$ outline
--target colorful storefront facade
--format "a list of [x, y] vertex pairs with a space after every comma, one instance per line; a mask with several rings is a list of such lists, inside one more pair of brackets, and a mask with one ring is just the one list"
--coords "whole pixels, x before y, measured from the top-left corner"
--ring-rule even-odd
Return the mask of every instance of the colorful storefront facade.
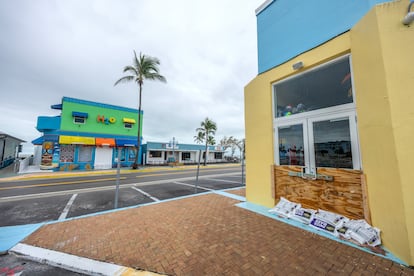
[[[143, 145], [143, 159], [145, 164], [150, 165], [166, 165], [175, 162], [186, 165], [189, 164], [194, 164], [198, 163], [199, 158], [203, 163], [205, 155], [205, 145], [186, 144], [182, 144], [155, 142], [148, 142]], [[208, 146], [207, 163], [219, 163], [226, 162], [224, 155], [224, 148], [221, 146]]]
[[[134, 163], [137, 143], [138, 123], [137, 124], [138, 110], [124, 107], [72, 98], [67, 97], [63, 97], [61, 104], [52, 105], [51, 109], [61, 110], [61, 114], [54, 117], [39, 116], [37, 122], [37, 130], [43, 133], [43, 135], [31, 143], [42, 146], [41, 169], [72, 170], [106, 169], [115, 167], [119, 148], [120, 152], [121, 166], [129, 166]], [[143, 116], [141, 114], [141, 128], [142, 130], [142, 120]]]
[[411, 6], [409, 0], [391, 1], [369, 0], [357, 1], [337, 0], [300, 1], [296, 0], [269, 0], [257, 9], [258, 61], [259, 74], [245, 87], [246, 165], [246, 196], [248, 201], [272, 208], [282, 196], [306, 207], [331, 211], [356, 219], [364, 219], [380, 229], [383, 245], [408, 265], [414, 265], [414, 184], [414, 171], [409, 168], [414, 151], [410, 145], [414, 137], [414, 116], [412, 112], [414, 104], [414, 72], [412, 68], [414, 37], [414, 24], [404, 25], [402, 21]]

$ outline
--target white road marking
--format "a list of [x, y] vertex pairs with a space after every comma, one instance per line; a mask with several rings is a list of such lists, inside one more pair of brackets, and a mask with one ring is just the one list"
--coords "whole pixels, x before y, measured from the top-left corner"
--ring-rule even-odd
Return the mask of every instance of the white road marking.
[[68, 214], [69, 211], [74, 201], [78, 194], [73, 194], [72, 196], [65, 207], [63, 211], [58, 219], [59, 220], [61, 220], [65, 219]]
[[139, 192], [148, 197], [157, 202], [160, 201], [158, 198], [152, 196], [144, 191], [140, 189], [135, 187], [130, 187], [133, 189]]
[[227, 180], [217, 179], [212, 178], [208, 178], [208, 180], [220, 181], [223, 182], [233, 183], [242, 184], [240, 182]]
[[[195, 185], [191, 184], [184, 183], [180, 182], [172, 182], [175, 184], [183, 185], [193, 187], [195, 187]], [[202, 189], [209, 191], [214, 191], [214, 189], [211, 189], [199, 186], [198, 184], [197, 187], [197, 188]]]

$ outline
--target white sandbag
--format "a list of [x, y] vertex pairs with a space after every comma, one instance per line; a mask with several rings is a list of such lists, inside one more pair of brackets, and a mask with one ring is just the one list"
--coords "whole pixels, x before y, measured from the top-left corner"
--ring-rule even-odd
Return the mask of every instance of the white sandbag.
[[326, 211], [322, 210], [318, 210], [318, 213], [315, 214], [310, 223], [310, 226], [314, 228], [331, 234], [335, 236], [339, 236], [337, 229], [339, 229], [343, 226], [345, 222], [349, 221], [349, 219], [341, 215]]
[[300, 204], [292, 202], [288, 200], [283, 197], [281, 197], [280, 200], [277, 205], [268, 211], [269, 212], [273, 214], [279, 215], [283, 217], [290, 218], [296, 208], [300, 208], [301, 206]]
[[296, 208], [291, 216], [291, 219], [307, 224], [309, 224], [313, 218], [316, 213], [316, 210], [311, 209], [307, 209], [300, 207], [301, 208]]
[[353, 220], [346, 222], [341, 229], [345, 229], [345, 232], [340, 234], [347, 239], [352, 239], [356, 241], [361, 245], [366, 244], [372, 246], [376, 246], [381, 244], [380, 231], [379, 229], [371, 226], [364, 220]]

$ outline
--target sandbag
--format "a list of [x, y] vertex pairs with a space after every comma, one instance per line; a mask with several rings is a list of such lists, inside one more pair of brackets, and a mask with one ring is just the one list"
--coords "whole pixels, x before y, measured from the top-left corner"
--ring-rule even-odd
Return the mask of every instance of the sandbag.
[[370, 246], [376, 246], [381, 244], [380, 231], [379, 229], [370, 225], [364, 220], [350, 220], [344, 224], [338, 232], [339, 232], [341, 236], [347, 239], [351, 239], [357, 242], [362, 245], [366, 244]]
[[337, 229], [341, 228], [345, 222], [349, 221], [349, 219], [341, 215], [340, 215], [330, 212], [318, 209], [318, 213], [315, 214], [310, 223], [310, 226], [318, 230], [320, 230], [328, 233], [338, 237], [340, 235], [337, 231]]
[[316, 213], [316, 210], [299, 207], [294, 210], [291, 216], [291, 219], [307, 224], [309, 224], [313, 218]]
[[296, 208], [300, 208], [301, 206], [300, 204], [292, 202], [288, 200], [283, 197], [281, 197], [279, 202], [278, 202], [276, 206], [269, 210], [268, 212], [287, 218], [290, 218]]

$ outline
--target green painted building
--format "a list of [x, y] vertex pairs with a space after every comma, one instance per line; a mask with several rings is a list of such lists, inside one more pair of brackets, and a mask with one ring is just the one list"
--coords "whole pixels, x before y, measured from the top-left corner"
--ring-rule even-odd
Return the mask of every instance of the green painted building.
[[53, 117], [39, 116], [37, 122], [37, 130], [44, 135], [31, 142], [35, 145], [42, 146], [41, 169], [71, 170], [108, 169], [116, 166], [116, 158], [118, 155], [118, 148], [121, 152], [121, 166], [131, 166], [135, 159], [137, 141], [138, 127], [140, 127], [142, 132], [143, 112], [141, 111], [141, 121], [138, 125], [138, 110], [124, 107], [78, 99], [63, 96], [61, 104], [52, 105], [51, 109], [61, 110], [61, 114]]

